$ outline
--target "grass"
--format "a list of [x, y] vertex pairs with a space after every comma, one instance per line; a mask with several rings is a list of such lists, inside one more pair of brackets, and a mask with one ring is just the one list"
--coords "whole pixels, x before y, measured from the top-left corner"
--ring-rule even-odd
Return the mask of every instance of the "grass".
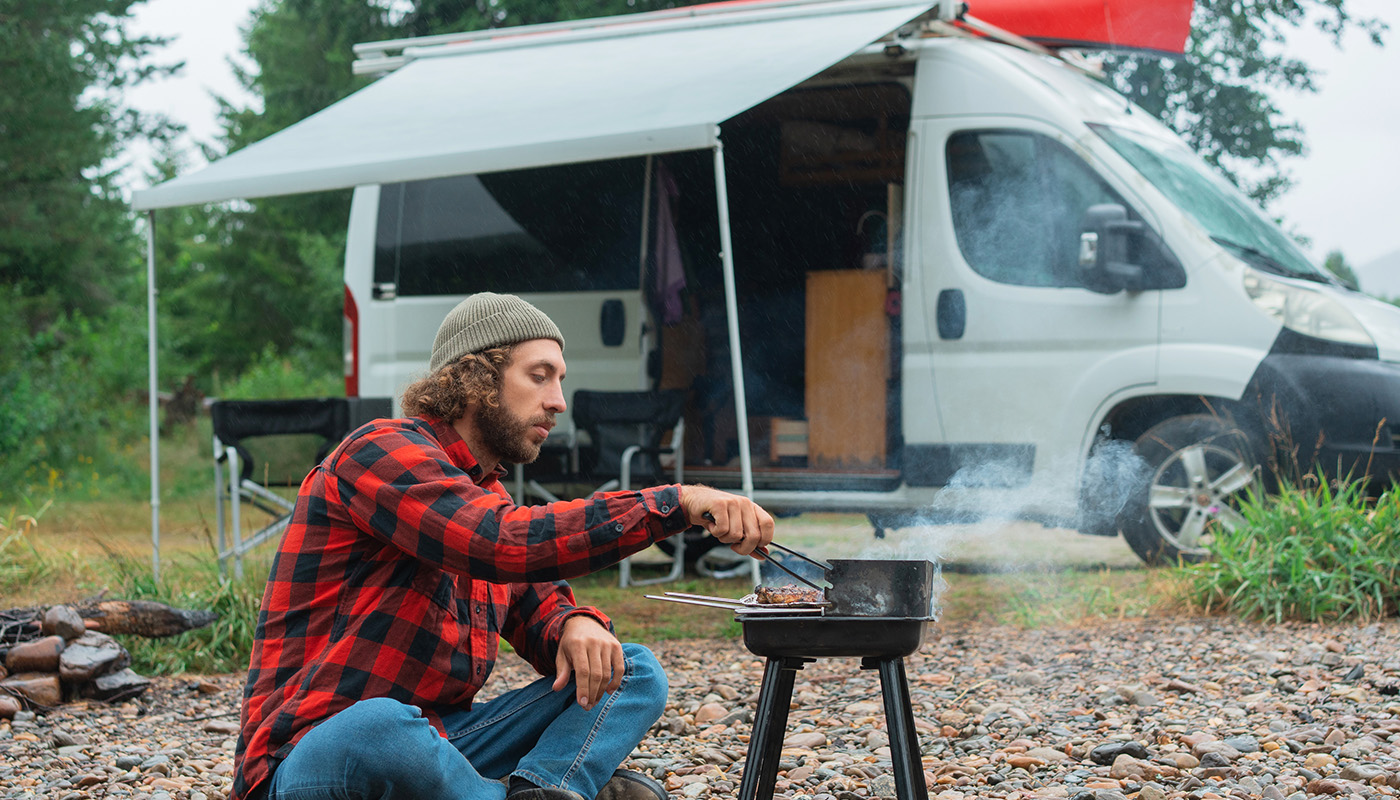
[[[133, 654], [133, 667], [142, 674], [221, 673], [244, 670], [273, 545], [264, 545], [246, 562], [243, 581], [223, 581], [218, 573], [213, 542], [214, 499], [208, 449], [208, 420], [180, 430], [162, 444], [161, 583], [151, 580], [150, 512], [142, 491], [105, 489], [94, 498], [89, 485], [81, 492], [55, 492], [53, 503], [18, 500], [0, 511], [0, 608], [76, 603], [103, 593], [108, 598], [153, 600], [184, 607], [219, 611], [220, 621], [204, 629], [160, 641], [124, 636], [123, 643]], [[1036, 542], [1016, 542], [1017, 555], [1031, 558], [1018, 572], [949, 573], [941, 599], [942, 619], [949, 624], [1009, 625], [1024, 628], [1073, 624], [1186, 610], [1175, 570], [1144, 570], [1120, 553], [1103, 569], [1065, 569], [1067, 561], [1098, 564], [1105, 547], [1122, 543], [1069, 534]], [[692, 578], [658, 586], [619, 588], [615, 568], [572, 581], [579, 603], [598, 606], [614, 619], [621, 639], [646, 642], [668, 639], [739, 638], [742, 627], [722, 610], [648, 600], [643, 596], [669, 590], [737, 598], [752, 589], [745, 578], [722, 580]], [[870, 526], [858, 515], [815, 514], [779, 520], [779, 536], [787, 543], [830, 557], [851, 556], [871, 546]], [[999, 564], [1005, 560], [1004, 540], [979, 539], [985, 531], [953, 532], [971, 547], [967, 558]], [[143, 472], [145, 464], [137, 457], [130, 469]], [[248, 525], [262, 522], [249, 514]]]
[[[133, 636], [118, 637], [133, 655], [133, 668], [142, 674], [223, 673], [245, 670], [272, 546], [267, 544], [245, 562], [245, 578], [239, 581], [220, 579], [212, 546], [202, 530], [187, 530], [163, 549], [161, 583], [152, 580], [146, 515], [138, 503], [108, 503], [101, 518], [94, 509], [56, 513], [0, 539], [0, 608], [78, 602], [102, 594], [109, 598], [156, 601], [184, 608], [212, 609], [221, 615], [214, 625], [167, 639], [151, 640]], [[952, 574], [941, 598], [942, 618], [950, 622], [1012, 625], [1025, 628], [1081, 623], [1087, 620], [1141, 616], [1167, 606], [1161, 591], [1161, 571], [1103, 569], [1094, 571]], [[695, 578], [649, 587], [620, 588], [615, 567], [571, 582], [580, 604], [598, 606], [614, 619], [620, 639], [645, 642], [672, 639], [738, 639], [742, 627], [724, 610], [661, 602], [644, 598], [666, 590], [736, 598], [752, 589], [746, 577], [722, 580]], [[199, 515], [187, 508], [194, 500], [175, 501], [167, 508], [176, 518], [196, 519]], [[103, 518], [137, 525], [137, 531], [112, 536]], [[51, 518], [79, 525], [79, 530], [50, 530]], [[99, 538], [89, 526], [109, 532]]]
[[1234, 531], [1217, 531], [1213, 560], [1183, 568], [1191, 600], [1207, 612], [1223, 611], [1247, 618], [1280, 621], [1286, 619], [1314, 621], [1369, 621], [1394, 616], [1400, 609], [1400, 494], [1394, 487], [1373, 501], [1367, 497], [1364, 483], [1348, 481], [1332, 482], [1305, 477], [1305, 481], [1285, 484], [1275, 496], [1245, 501], [1240, 510], [1247, 523]]

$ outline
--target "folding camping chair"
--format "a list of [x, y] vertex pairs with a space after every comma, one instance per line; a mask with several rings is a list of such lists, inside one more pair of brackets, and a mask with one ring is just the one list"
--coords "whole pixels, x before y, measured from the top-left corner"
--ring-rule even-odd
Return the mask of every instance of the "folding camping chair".
[[[227, 575], [227, 561], [233, 558], [235, 578], [242, 578], [242, 557], [256, 546], [284, 532], [295, 503], [268, 487], [295, 487], [358, 423], [391, 414], [389, 398], [319, 398], [270, 400], [227, 400], [211, 402], [219, 567], [221, 575]], [[272, 517], [271, 521], [248, 537], [243, 538], [242, 511], [244, 502]]]
[[[661, 457], [668, 454], [673, 457], [672, 482], [681, 483], [683, 479], [685, 391], [679, 390], [613, 392], [578, 390], [573, 397], [572, 408], [574, 424], [589, 437], [588, 448], [577, 447], [578, 437], [574, 437], [580, 477], [591, 482], [602, 481], [594, 491], [629, 490], [634, 482], [658, 482], [667, 476]], [[634, 581], [631, 576], [631, 556], [620, 563], [620, 586], [643, 585], [678, 579], [683, 574], [685, 545], [683, 533], [668, 540], [674, 547], [672, 567], [666, 576]]]

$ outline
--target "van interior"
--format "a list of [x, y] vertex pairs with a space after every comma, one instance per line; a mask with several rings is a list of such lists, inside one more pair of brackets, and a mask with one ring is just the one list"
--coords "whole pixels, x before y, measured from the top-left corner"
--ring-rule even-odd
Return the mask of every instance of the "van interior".
[[[867, 83], [799, 87], [767, 101], [722, 125], [738, 304], [750, 446], [756, 488], [881, 489], [898, 485], [899, 392], [888, 390], [899, 369], [899, 265], [896, 258], [911, 97], [904, 83], [887, 78]], [[641, 282], [653, 348], [646, 369], [652, 388], [686, 391], [684, 464], [688, 479], [737, 488], [740, 474], [712, 154], [707, 150], [411, 182], [382, 187], [374, 281], [395, 284], [400, 296], [491, 291], [517, 293], [636, 289]], [[549, 473], [551, 459], [542, 459], [532, 470]]]

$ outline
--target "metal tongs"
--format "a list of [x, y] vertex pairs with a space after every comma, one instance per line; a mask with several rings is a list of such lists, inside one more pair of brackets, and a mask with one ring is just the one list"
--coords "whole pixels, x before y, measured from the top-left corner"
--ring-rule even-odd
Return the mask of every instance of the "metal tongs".
[[[790, 576], [811, 588], [824, 592], [824, 587], [818, 585], [770, 556], [766, 549], [760, 548], [757, 552], [764, 556], [765, 560]], [[811, 557], [773, 541], [769, 545], [783, 552], [805, 561], [827, 572], [831, 571], [832, 567], [829, 563]]]
[[[775, 559], [771, 558], [766, 548], [760, 548], [755, 551], [767, 561], [796, 580], [819, 592], [824, 592], [825, 588], [804, 577]], [[769, 546], [805, 561], [827, 572], [832, 571], [832, 565], [824, 561], [809, 556], [780, 544], [775, 541], [770, 541]], [[702, 515], [710, 521], [714, 521], [714, 517], [707, 511]]]

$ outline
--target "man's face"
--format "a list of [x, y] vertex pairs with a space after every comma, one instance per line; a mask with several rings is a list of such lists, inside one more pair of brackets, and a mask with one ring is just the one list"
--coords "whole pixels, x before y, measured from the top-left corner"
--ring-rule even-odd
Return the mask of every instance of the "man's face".
[[555, 416], [566, 408], [562, 387], [565, 366], [560, 345], [552, 339], [535, 339], [518, 344], [513, 352], [511, 362], [503, 371], [499, 405], [493, 407], [482, 405], [477, 407], [475, 421], [481, 444], [507, 463], [529, 464], [539, 456], [541, 446], [555, 424]]

